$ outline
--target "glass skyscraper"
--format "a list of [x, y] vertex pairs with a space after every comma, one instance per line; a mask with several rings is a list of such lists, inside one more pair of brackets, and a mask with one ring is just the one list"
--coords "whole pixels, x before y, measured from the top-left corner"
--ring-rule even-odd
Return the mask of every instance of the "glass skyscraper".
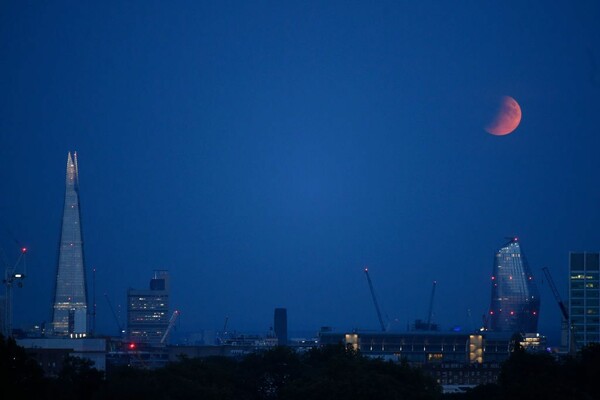
[[59, 335], [84, 336], [87, 332], [87, 295], [80, 210], [77, 153], [73, 153], [73, 157], [69, 151], [67, 160], [66, 175], [66, 185], [59, 251], [54, 298], [52, 326], [54, 334]]
[[487, 328], [491, 331], [517, 333], [533, 333], [537, 331], [540, 304], [539, 293], [526, 259], [522, 251], [517, 237], [515, 237], [498, 250], [495, 256], [492, 277], [491, 276], [492, 288], [491, 304], [489, 312]]
[[571, 321], [574, 337], [575, 350], [580, 350], [582, 347], [591, 343], [600, 343], [600, 319], [599, 306], [600, 292], [599, 283], [600, 261], [600, 253], [596, 252], [571, 252], [569, 259], [569, 267], [570, 271], [569, 282], [569, 316]]

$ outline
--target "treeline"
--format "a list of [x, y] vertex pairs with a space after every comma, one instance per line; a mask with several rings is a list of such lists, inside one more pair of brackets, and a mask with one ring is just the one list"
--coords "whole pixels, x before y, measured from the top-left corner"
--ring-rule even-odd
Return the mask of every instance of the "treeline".
[[574, 356], [559, 359], [548, 353], [530, 353], [517, 346], [509, 359], [503, 363], [500, 375], [497, 383], [477, 386], [466, 393], [444, 395], [445, 400], [530, 400], [534, 399], [555, 400], [588, 400], [600, 398], [600, 344], [595, 343], [585, 347]]
[[442, 394], [441, 387], [420, 369], [411, 367], [404, 363], [395, 363], [365, 357], [340, 345], [313, 349], [305, 353], [298, 353], [286, 347], [277, 347], [267, 351], [254, 353], [239, 360], [224, 357], [194, 358], [183, 358], [162, 368], [152, 370], [123, 367], [112, 369], [107, 375], [95, 369], [90, 361], [77, 358], [67, 358], [58, 377], [54, 378], [45, 377], [39, 365], [12, 339], [6, 340], [0, 336], [0, 384], [4, 393], [15, 393], [12, 399], [82, 399], [146, 400], [161, 399], [311, 400], [360, 399], [378, 400], [411, 399], [471, 400], [538, 399], [600, 399], [600, 345], [590, 345], [573, 357], [558, 359], [549, 354], [532, 354], [518, 348], [503, 365], [497, 384], [482, 385], [463, 394]]
[[367, 358], [340, 345], [313, 349], [305, 353], [300, 354], [286, 347], [277, 347], [267, 351], [253, 353], [239, 360], [224, 357], [194, 358], [183, 358], [162, 368], [153, 370], [124, 367], [115, 368], [106, 376], [92, 367], [89, 361], [76, 358], [67, 359], [61, 372], [57, 378], [45, 378], [40, 368], [13, 339], [0, 340], [0, 375], [2, 390], [6, 393], [16, 393], [15, 399], [112, 399], [116, 400], [188, 399], [282, 400], [335, 399], [417, 399], [421, 400], [438, 399], [441, 394], [441, 387], [431, 378], [423, 374], [421, 370], [401, 364]]

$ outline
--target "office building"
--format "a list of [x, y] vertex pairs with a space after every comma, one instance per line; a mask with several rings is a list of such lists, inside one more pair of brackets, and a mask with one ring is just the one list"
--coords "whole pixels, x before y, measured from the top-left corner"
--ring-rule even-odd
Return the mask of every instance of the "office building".
[[472, 333], [454, 332], [415, 331], [411, 332], [363, 332], [359, 331], [345, 332], [322, 331], [319, 335], [319, 345], [323, 346], [340, 344], [365, 356], [396, 362], [405, 362], [412, 366], [421, 368], [436, 379], [446, 392], [447, 385], [459, 384], [475, 386], [476, 385], [496, 382], [501, 369], [501, 364], [510, 356], [513, 344], [510, 333], [476, 332]]
[[128, 289], [127, 296], [127, 331], [128, 339], [132, 342], [153, 345], [157, 345], [164, 344], [165, 334], [169, 325], [169, 276], [168, 271], [162, 270], [155, 270], [148, 289]]
[[536, 333], [537, 329], [540, 305], [539, 293], [534, 279], [520, 245], [518, 238], [514, 237], [496, 252], [491, 280], [492, 288], [491, 305], [489, 311], [487, 327], [490, 331], [516, 333]]
[[87, 319], [87, 294], [81, 218], [79, 195], [78, 160], [76, 151], [72, 156], [69, 151], [67, 160], [66, 173], [66, 185], [57, 270], [56, 276], [53, 309], [52, 328], [55, 335], [75, 337], [82, 337], [86, 335], [88, 330]]
[[599, 285], [599, 265], [600, 253], [596, 252], [571, 252], [569, 258], [569, 314], [572, 326], [572, 333], [574, 336], [574, 344], [577, 350], [586, 345], [600, 342]]
[[288, 344], [287, 319], [287, 310], [284, 308], [276, 308], [274, 312], [274, 329], [275, 335], [278, 341], [278, 344], [284, 346]]
[[100, 371], [106, 371], [106, 365], [107, 341], [103, 338], [80, 338], [76, 339], [66, 338], [22, 338], [17, 340], [17, 344], [25, 349], [26, 353], [31, 357], [37, 361], [39, 366], [43, 369], [46, 376], [57, 377], [61, 371], [66, 356], [75, 357], [88, 360], [92, 362], [94, 368]]

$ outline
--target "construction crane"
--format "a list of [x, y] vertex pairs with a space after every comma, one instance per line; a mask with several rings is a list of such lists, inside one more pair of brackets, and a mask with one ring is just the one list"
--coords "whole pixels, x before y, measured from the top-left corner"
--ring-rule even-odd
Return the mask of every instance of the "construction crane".
[[384, 332], [387, 330], [382, 317], [380, 309], [378, 304], [373, 286], [368, 270], [368, 268], [365, 268], [364, 270], [368, 283], [372, 297], [374, 305], [376, 309], [377, 315], [380, 325], [382, 331]]
[[[20, 254], [15, 264], [11, 265], [3, 256], [5, 267], [5, 274], [3, 282], [6, 288], [4, 332], [3, 333], [5, 337], [12, 337], [12, 315], [13, 317], [12, 290], [13, 284], [17, 283], [18, 288], [23, 286], [22, 282], [25, 277], [26, 268], [25, 255], [28, 249], [22, 246]], [[17, 269], [22, 262], [23, 264], [23, 272], [17, 272]]]
[[168, 326], [163, 335], [160, 341], [161, 344], [163, 344], [174, 325], [180, 313], [178, 310], [175, 310], [170, 318]]
[[227, 333], [228, 319], [230, 317], [226, 316], [225, 319], [224, 323], [223, 334], [226, 334]]
[[564, 320], [568, 325], [570, 331], [569, 333], [570, 339], [568, 352], [571, 354], [576, 351], [576, 346], [574, 334], [574, 327], [571, 322], [569, 314], [567, 309], [555, 285], [552, 277], [547, 267], [543, 267], [542, 269], [545, 275], [547, 281], [550, 287], [560, 309], [562, 316]]
[[431, 292], [429, 306], [427, 324], [427, 328], [428, 330], [432, 330], [431, 322], [433, 311], [433, 304], [435, 291], [437, 283], [437, 281], [433, 281], [432, 290]]
[[107, 301], [114, 318], [116, 323], [119, 330], [119, 334], [122, 335], [126, 332], [124, 330], [122, 327], [118, 317], [107, 294], [108, 293], [104, 293], [104, 295]]

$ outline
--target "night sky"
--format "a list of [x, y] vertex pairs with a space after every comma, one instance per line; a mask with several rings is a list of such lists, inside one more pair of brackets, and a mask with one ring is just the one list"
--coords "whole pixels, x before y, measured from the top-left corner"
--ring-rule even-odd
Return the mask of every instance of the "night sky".
[[[438, 280], [433, 319], [444, 331], [458, 325], [465, 329], [479, 327], [491, 297], [490, 279], [495, 251], [516, 234], [540, 286], [540, 332], [557, 341], [561, 314], [540, 269], [547, 266], [566, 301], [569, 251], [600, 251], [600, 128], [600, 5], [596, 2], [395, 2], [222, 2], [39, 2], [3, 1], [0, 7], [0, 244], [10, 261], [16, 260], [21, 244], [29, 248], [25, 286], [15, 291], [14, 326], [50, 321], [68, 151], [78, 151], [84, 248], [92, 301], [92, 267], [96, 268], [97, 332], [117, 332], [104, 292], [124, 319], [126, 288], [146, 288], [154, 269], [169, 269], [172, 282], [172, 305], [181, 311], [177, 331], [220, 330], [227, 315], [230, 330], [268, 332], [275, 307], [287, 307], [290, 331], [317, 332], [320, 327], [378, 329], [378, 322], [362, 268], [368, 265], [383, 313], [389, 317], [392, 329], [404, 330], [416, 318], [426, 319], [432, 280]], [[492, 136], [485, 131], [499, 98], [513, 96], [524, 112], [520, 126], [510, 136]]]

